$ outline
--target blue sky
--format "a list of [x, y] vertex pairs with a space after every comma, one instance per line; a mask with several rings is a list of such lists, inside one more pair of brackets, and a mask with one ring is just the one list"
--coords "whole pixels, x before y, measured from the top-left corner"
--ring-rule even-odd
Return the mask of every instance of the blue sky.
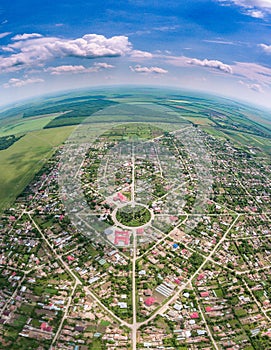
[[154, 0], [99, 1], [83, 0], [72, 1], [66, 0], [51, 1], [13, 0], [0, 3], [0, 105], [25, 98], [49, 92], [91, 86], [122, 84], [143, 84], [194, 89], [242, 99], [271, 108], [271, 0], [204, 0], [190, 1], [169, 0], [165, 2]]

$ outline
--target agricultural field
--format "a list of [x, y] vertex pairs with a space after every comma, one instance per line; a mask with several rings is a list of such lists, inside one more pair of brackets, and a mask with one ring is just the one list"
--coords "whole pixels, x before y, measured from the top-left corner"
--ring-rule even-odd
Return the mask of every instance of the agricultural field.
[[46, 162], [53, 154], [59, 145], [61, 145], [69, 135], [73, 129], [72, 125], [71, 127], [63, 127], [56, 132], [53, 130], [47, 130], [31, 131], [7, 149], [0, 151], [0, 164], [1, 169], [0, 174], [0, 212], [4, 209], [11, 205], [16, 198], [24, 189]]
[[[263, 112], [229, 101], [224, 101], [219, 98], [199, 95], [193, 96], [184, 93], [176, 95], [174, 91], [149, 89], [144, 94], [139, 90], [129, 88], [124, 95], [120, 88], [113, 91], [109, 89], [90, 92], [84, 91], [67, 93], [59, 96], [50, 96], [22, 104], [12, 108], [7, 108], [0, 112], [0, 137], [12, 136], [20, 139], [7, 149], [0, 151], [1, 200], [0, 211], [9, 206], [31, 178], [31, 173], [38, 171], [44, 162], [52, 153], [53, 149], [64, 141], [72, 128], [66, 127], [68, 125], [76, 125], [86, 121], [91, 124], [99, 123], [103, 124], [115, 122], [149, 122], [159, 124], [171, 123], [174, 130], [174, 124], [195, 125], [214, 136], [225, 140], [230, 139], [233, 143], [243, 147], [252, 147], [257, 154], [260, 150], [266, 153], [270, 153], [270, 120], [267, 112]], [[231, 125], [236, 125], [234, 130]], [[51, 130], [46, 132], [46, 128]]]

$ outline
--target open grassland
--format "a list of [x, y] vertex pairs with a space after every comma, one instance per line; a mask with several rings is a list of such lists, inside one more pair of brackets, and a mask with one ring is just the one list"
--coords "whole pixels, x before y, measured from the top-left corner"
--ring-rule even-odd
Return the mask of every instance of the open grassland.
[[57, 146], [64, 142], [71, 132], [74, 127], [63, 127], [63, 128], [43, 130], [30, 132], [6, 150], [0, 151], [0, 212], [9, 206], [22, 191], [41, 168], [46, 161], [51, 157]]
[[0, 125], [0, 137], [9, 135], [24, 134], [30, 131], [33, 131], [42, 129], [59, 114], [53, 114], [49, 116], [42, 116], [29, 119], [17, 119], [12, 122], [7, 122], [6, 120], [4, 125]]

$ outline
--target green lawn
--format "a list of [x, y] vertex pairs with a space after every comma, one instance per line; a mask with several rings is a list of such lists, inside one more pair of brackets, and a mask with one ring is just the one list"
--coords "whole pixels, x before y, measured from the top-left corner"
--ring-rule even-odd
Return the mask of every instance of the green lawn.
[[57, 146], [64, 142], [71, 132], [74, 127], [65, 127], [57, 129], [42, 130], [31, 132], [26, 135], [10, 147], [8, 149], [0, 151], [0, 212], [12, 204], [12, 203], [23, 190], [52, 154]]

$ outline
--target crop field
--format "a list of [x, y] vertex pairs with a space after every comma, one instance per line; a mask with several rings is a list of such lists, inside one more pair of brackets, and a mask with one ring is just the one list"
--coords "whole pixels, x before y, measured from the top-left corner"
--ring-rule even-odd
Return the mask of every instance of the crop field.
[[[271, 121], [269, 113], [258, 109], [215, 97], [210, 98], [199, 95], [189, 95], [184, 92], [177, 94], [168, 90], [155, 90], [150, 88], [143, 91], [128, 88], [124, 94], [122, 89], [72, 92], [61, 95], [41, 98], [12, 108], [7, 108], [0, 112], [0, 137], [14, 135], [14, 143], [6, 149], [0, 150], [0, 211], [9, 206], [25, 187], [54, 151], [56, 147], [62, 143], [73, 129], [75, 125], [87, 122], [86, 126], [94, 136], [100, 133], [106, 124], [112, 130], [113, 124], [130, 122], [135, 139], [149, 138], [154, 136], [147, 127], [141, 128], [135, 123], [155, 123], [157, 133], [175, 130], [177, 126], [189, 127], [193, 124], [210, 134], [220, 139], [229, 140], [242, 147], [254, 147], [259, 152], [270, 153]], [[125, 135], [121, 134], [114, 135], [110, 137], [126, 140]], [[165, 122], [167, 126], [165, 131]]]
[[203, 117], [196, 117], [192, 116], [194, 117], [185, 117], [186, 120], [190, 121], [194, 124], [199, 125], [214, 125], [214, 124], [209, 118]]
[[42, 130], [30, 132], [10, 147], [8, 149], [0, 151], [0, 212], [14, 201], [16, 198], [23, 190], [34, 176], [41, 168], [46, 161], [50, 158], [57, 146], [64, 142], [73, 129], [73, 127], [65, 127], [55, 130]]
[[49, 116], [38, 116], [34, 118], [28, 119], [22, 119], [24, 118], [15, 121], [11, 123], [6, 123], [2, 127], [0, 124], [0, 137], [15, 134], [23, 134], [27, 132], [32, 131], [43, 129], [45, 125], [46, 125], [55, 118], [58, 114], [53, 114]]

